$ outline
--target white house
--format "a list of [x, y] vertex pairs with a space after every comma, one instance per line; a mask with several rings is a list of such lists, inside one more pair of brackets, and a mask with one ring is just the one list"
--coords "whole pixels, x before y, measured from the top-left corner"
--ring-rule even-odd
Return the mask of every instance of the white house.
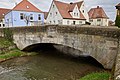
[[10, 10], [11, 9], [2, 8], [0, 8], [0, 28], [6, 27], [5, 26], [5, 19], [4, 19], [6, 12], [7, 14]]
[[70, 25], [74, 25], [85, 24], [88, 19], [89, 21], [89, 17], [86, 10], [85, 9], [84, 10], [85, 6], [83, 1], [74, 3], [70, 3], [70, 4], [54, 0], [53, 1], [50, 8], [46, 21], [47, 21], [47, 23], [51, 24], [55, 24]]
[[43, 22], [44, 24], [44, 13], [32, 4], [27, 0], [23, 0], [18, 4], [10, 11], [5, 15], [5, 23], [6, 27], [15, 27], [24, 26], [28, 26], [41, 25]]
[[89, 22], [92, 24], [90, 25], [101, 26], [108, 26], [109, 22], [109, 19], [102, 7], [97, 6], [97, 8], [94, 8], [90, 9], [89, 13], [88, 11], [89, 17]]

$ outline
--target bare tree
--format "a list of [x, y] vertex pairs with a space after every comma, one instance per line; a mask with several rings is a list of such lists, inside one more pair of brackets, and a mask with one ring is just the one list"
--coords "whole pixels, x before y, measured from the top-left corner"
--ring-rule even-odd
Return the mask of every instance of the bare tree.
[[28, 23], [29, 25], [31, 15], [28, 15], [24, 14], [24, 20], [27, 26], [28, 26]]

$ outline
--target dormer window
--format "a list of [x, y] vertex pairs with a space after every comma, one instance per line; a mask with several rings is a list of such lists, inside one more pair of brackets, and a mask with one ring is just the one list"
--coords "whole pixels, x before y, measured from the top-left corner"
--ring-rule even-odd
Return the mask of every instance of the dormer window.
[[29, 8], [29, 6], [25, 6], [27, 7], [28, 10]]

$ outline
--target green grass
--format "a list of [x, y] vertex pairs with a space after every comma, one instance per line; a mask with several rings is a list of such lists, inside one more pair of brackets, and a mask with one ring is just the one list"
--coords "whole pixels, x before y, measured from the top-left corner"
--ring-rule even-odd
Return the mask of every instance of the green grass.
[[[38, 53], [31, 52], [29, 53], [18, 50], [20, 49], [15, 48], [13, 49], [12, 49], [9, 51], [4, 52], [0, 54], [0, 61], [2, 61], [16, 57], [25, 56], [37, 55], [36, 54]], [[14, 45], [13, 42], [9, 42], [11, 41], [4, 39], [6, 38], [0, 38], [0, 48], [4, 48]]]
[[9, 47], [9, 46], [13, 45], [13, 43], [3, 38], [0, 38], [0, 46], [1, 48], [5, 47]]
[[4, 54], [0, 55], [0, 59], [7, 59], [10, 58], [17, 57], [27, 54], [17, 49], [13, 49], [15, 50], [12, 50]]
[[80, 79], [81, 80], [109, 80], [110, 74], [111, 73], [103, 72], [99, 73], [101, 72], [97, 73], [99, 72], [95, 73], [92, 73], [87, 75]]
[[29, 53], [21, 51], [17, 49], [14, 49], [4, 54], [1, 54], [0, 56], [0, 60], [4, 60], [16, 57], [24, 56], [28, 56], [37, 55], [37, 53], [31, 52]]

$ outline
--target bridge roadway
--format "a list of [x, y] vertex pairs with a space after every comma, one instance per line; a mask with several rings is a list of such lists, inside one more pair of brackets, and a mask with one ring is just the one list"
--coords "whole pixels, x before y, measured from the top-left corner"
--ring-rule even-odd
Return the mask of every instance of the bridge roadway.
[[[120, 43], [119, 45], [120, 39], [120, 29], [116, 28], [108, 27], [102, 27], [85, 25], [79, 26], [74, 26], [56, 25], [44, 25], [42, 26], [37, 26], [19, 27], [9, 28], [10, 31], [12, 29], [14, 42], [20, 50], [26, 49], [32, 45], [43, 43], [52, 43], [56, 48], [56, 45], [60, 46], [58, 47], [57, 48], [64, 52], [66, 52], [69, 54], [71, 54], [76, 56], [85, 55], [90, 56], [97, 60], [98, 62], [102, 64], [104, 68], [108, 69], [112, 69], [115, 63], [115, 72], [114, 77], [115, 75], [115, 80], [120, 80], [119, 78], [120, 76]], [[0, 29], [1, 36], [3, 35], [4, 29]], [[70, 48], [65, 50], [64, 46], [70, 47]], [[77, 50], [79, 51], [74, 51]]]

